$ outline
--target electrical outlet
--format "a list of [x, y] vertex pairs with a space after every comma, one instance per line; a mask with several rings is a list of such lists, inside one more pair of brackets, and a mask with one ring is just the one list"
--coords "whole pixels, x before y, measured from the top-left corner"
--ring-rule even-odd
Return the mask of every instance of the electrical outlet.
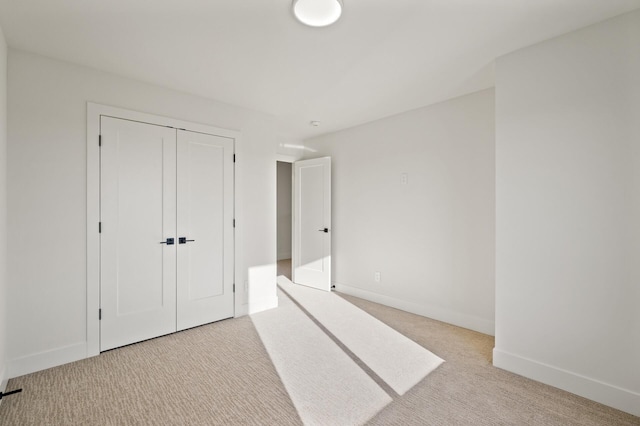
[[408, 173], [402, 173], [401, 176], [401, 184], [405, 185], [408, 184]]
[[381, 276], [380, 272], [376, 271], [374, 274], [374, 278], [375, 282], [380, 282], [381, 280]]

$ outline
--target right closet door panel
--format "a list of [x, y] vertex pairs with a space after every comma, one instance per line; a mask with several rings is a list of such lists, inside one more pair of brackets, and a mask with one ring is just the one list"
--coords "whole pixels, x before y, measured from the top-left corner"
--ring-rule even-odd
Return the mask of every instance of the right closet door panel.
[[228, 138], [187, 131], [179, 130], [177, 136], [177, 243], [177, 329], [181, 330], [231, 317], [234, 313], [233, 293], [234, 263], [234, 222], [234, 173], [233, 169], [234, 141]]

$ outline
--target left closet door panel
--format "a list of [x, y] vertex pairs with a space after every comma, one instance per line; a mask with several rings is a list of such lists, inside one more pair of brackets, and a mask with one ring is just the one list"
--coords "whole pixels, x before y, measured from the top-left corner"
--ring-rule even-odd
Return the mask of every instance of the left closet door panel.
[[177, 242], [168, 245], [167, 238], [176, 238], [176, 129], [102, 116], [101, 121], [101, 227], [101, 295], [100, 350], [103, 351], [176, 331], [176, 256]]

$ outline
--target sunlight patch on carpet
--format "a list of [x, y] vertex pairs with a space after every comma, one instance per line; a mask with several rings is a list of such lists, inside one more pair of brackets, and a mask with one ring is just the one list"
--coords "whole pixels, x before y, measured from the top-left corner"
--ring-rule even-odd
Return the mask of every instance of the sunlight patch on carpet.
[[354, 425], [363, 424], [391, 402], [392, 398], [371, 378], [326, 334], [301, 310], [285, 295], [279, 290], [279, 308], [250, 315], [255, 327], [292, 401], [305, 425]]
[[297, 302], [395, 391], [401, 396], [405, 393], [440, 365], [444, 360], [349, 302], [333, 293], [314, 289], [293, 283], [284, 276], [278, 276], [277, 281], [279, 286]]

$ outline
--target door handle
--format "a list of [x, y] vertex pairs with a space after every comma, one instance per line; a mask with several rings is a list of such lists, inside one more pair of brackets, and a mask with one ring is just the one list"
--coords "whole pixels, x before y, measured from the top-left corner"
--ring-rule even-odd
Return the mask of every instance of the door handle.
[[184, 244], [188, 242], [195, 242], [195, 240], [193, 239], [187, 239], [187, 237], [179, 237], [179, 244]]
[[321, 232], [328, 233], [329, 231], [329, 229], [328, 228], [325, 228], [317, 230]]
[[167, 238], [166, 241], [160, 242], [160, 244], [174, 245], [175, 243], [175, 239], [173, 238]]

